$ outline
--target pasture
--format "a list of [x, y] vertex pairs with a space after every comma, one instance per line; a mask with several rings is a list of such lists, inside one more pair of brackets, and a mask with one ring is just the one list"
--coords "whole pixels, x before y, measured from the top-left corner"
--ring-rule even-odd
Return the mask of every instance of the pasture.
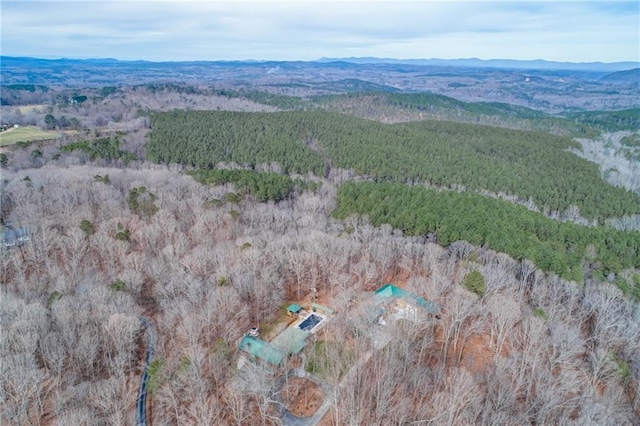
[[33, 111], [38, 112], [43, 112], [48, 105], [44, 104], [32, 104], [30, 105], [22, 105], [17, 107], [23, 115]]
[[54, 139], [58, 136], [58, 132], [54, 131], [44, 131], [34, 126], [27, 126], [25, 127], [12, 128], [6, 131], [0, 133], [0, 146], [11, 145], [20, 142], [28, 142], [38, 140]]

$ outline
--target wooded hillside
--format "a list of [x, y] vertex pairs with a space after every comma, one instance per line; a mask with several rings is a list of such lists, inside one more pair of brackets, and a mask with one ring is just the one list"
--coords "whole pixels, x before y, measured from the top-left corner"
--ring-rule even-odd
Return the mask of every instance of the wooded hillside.
[[[1, 354], [2, 424], [132, 424], [145, 346], [139, 314], [152, 320], [156, 335], [155, 358], [149, 380], [149, 417], [154, 424], [279, 424], [281, 419], [280, 388], [291, 378], [284, 374], [294, 368], [311, 368], [327, 386], [325, 396], [331, 405], [326, 421], [332, 424], [396, 424], [428, 421], [467, 425], [475, 424], [638, 423], [639, 404], [640, 328], [634, 317], [639, 307], [611, 284], [588, 278], [580, 286], [542, 272], [529, 263], [462, 242], [454, 242], [446, 249], [417, 237], [407, 237], [387, 226], [376, 227], [352, 216], [343, 222], [328, 217], [335, 206], [335, 188], [330, 182], [280, 203], [258, 203], [249, 196], [239, 202], [225, 200], [232, 187], [206, 186], [176, 172], [147, 167], [141, 170], [72, 166], [64, 169], [47, 167], [7, 174], [3, 194], [12, 206], [9, 218], [31, 227], [32, 242], [2, 255]], [[318, 333], [305, 356], [293, 357], [272, 375], [249, 364], [238, 370], [237, 341], [254, 325], [265, 331], [287, 305], [313, 290], [338, 312], [323, 333]], [[389, 344], [378, 351], [370, 338], [381, 327], [367, 318], [372, 291], [388, 280], [439, 305], [440, 315], [388, 324]], [[467, 276], [481, 277], [482, 286], [472, 292], [467, 290]], [[155, 209], [138, 210], [144, 195]]]
[[531, 199], [538, 208], [553, 211], [564, 211], [576, 205], [582, 216], [602, 221], [606, 218], [640, 213], [640, 197], [622, 188], [612, 187], [603, 181], [596, 165], [566, 151], [570, 148], [580, 148], [572, 139], [545, 134], [458, 123], [429, 121], [389, 125], [342, 115], [316, 111], [308, 112], [252, 113], [190, 111], [176, 111], [152, 114], [150, 142], [146, 146], [147, 157], [154, 162], [179, 163], [210, 169], [220, 162], [234, 162], [252, 167], [259, 163], [277, 162], [285, 173], [313, 173], [317, 176], [325, 176], [332, 167], [351, 169], [357, 174], [378, 181], [421, 183], [447, 187], [460, 186], [473, 190], [486, 190], [514, 195], [524, 200]]
[[[0, 424], [5, 425], [135, 425], [140, 388], [146, 388], [146, 412], [152, 425], [277, 425], [313, 421], [297, 417], [325, 408], [320, 425], [455, 425], [640, 424], [640, 196], [606, 183], [602, 175], [619, 173], [616, 183], [638, 190], [633, 175], [638, 163], [639, 133], [624, 132], [581, 143], [560, 135], [424, 119], [428, 117], [505, 125], [535, 123], [548, 130], [559, 118], [518, 106], [496, 103], [469, 103], [427, 93], [343, 93], [387, 88], [355, 78], [319, 83], [315, 90], [344, 95], [320, 98], [282, 96], [287, 90], [308, 92], [308, 84], [288, 81], [268, 93], [237, 85], [202, 87], [160, 83], [76, 91], [20, 86], [3, 95], [3, 121], [55, 127], [60, 136], [50, 141], [21, 141], [0, 152], [0, 220], [8, 239], [0, 249]], [[566, 119], [595, 135], [601, 127], [633, 124], [633, 111], [577, 113]], [[276, 354], [280, 364], [256, 356], [240, 343], [257, 334]], [[303, 341], [299, 352], [285, 352], [274, 343], [284, 329]], [[295, 323], [326, 317], [312, 335]], [[20, 109], [20, 99], [45, 101], [51, 103]], [[294, 303], [311, 315], [298, 318], [288, 311]], [[388, 283], [396, 285], [396, 293], [377, 293]], [[343, 109], [372, 120], [326, 111]], [[575, 154], [600, 160], [603, 169]], [[146, 364], [152, 342], [155, 358]]]
[[[503, 200], [498, 200], [471, 193], [446, 191], [440, 192], [422, 187], [383, 183], [345, 183], [338, 189], [336, 217], [344, 218], [353, 213], [368, 216], [375, 225], [388, 224], [404, 231], [407, 235], [422, 236], [435, 235], [439, 244], [447, 246], [456, 241], [462, 240], [500, 252], [508, 253], [517, 260], [531, 259], [540, 268], [582, 283], [586, 274], [597, 273], [602, 278], [611, 272], [618, 273], [625, 269], [640, 268], [640, 233], [616, 231], [605, 227], [586, 227], [570, 223], [562, 223]], [[640, 283], [620, 283], [627, 293], [640, 300]]]

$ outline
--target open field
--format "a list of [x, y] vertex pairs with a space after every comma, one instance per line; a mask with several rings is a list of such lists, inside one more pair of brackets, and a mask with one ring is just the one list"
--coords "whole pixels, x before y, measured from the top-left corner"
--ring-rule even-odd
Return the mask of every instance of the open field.
[[42, 112], [48, 106], [45, 104], [33, 104], [29, 105], [22, 105], [17, 108], [19, 109], [21, 114], [26, 114], [33, 111]]
[[27, 142], [37, 140], [53, 139], [57, 137], [58, 133], [55, 131], [45, 131], [33, 126], [23, 127], [13, 128], [1, 133], [0, 134], [0, 145], [2, 146], [14, 144], [20, 142]]

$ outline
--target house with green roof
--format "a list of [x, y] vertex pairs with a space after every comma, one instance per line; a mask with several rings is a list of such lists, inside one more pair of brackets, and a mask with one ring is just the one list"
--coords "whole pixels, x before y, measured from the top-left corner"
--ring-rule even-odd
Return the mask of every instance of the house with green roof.
[[300, 353], [306, 345], [306, 339], [310, 333], [297, 327], [288, 327], [271, 341], [270, 343], [247, 333], [240, 341], [237, 348], [253, 357], [253, 358], [264, 361], [273, 366], [281, 366], [286, 356]]
[[238, 349], [258, 359], [266, 362], [274, 366], [281, 366], [284, 358], [286, 354], [285, 353], [264, 340], [246, 334], [240, 341], [238, 345]]
[[375, 292], [374, 297], [376, 305], [382, 304], [394, 299], [403, 299], [412, 302], [417, 306], [423, 309], [430, 314], [437, 314], [439, 311], [439, 306], [433, 302], [427, 300], [412, 293], [388, 283], [387, 283]]
[[293, 316], [297, 317], [293, 324], [286, 328], [269, 342], [258, 338], [259, 332], [255, 327], [241, 338], [237, 346], [239, 350], [250, 356], [248, 359], [255, 363], [263, 362], [273, 367], [278, 367], [282, 365], [287, 356], [299, 354], [303, 350], [307, 343], [307, 337], [315, 331], [326, 319], [326, 314], [334, 313], [333, 309], [314, 303], [312, 305], [313, 313], [308, 313], [308, 315], [299, 315], [305, 312], [300, 305], [293, 303], [287, 307], [287, 314]]

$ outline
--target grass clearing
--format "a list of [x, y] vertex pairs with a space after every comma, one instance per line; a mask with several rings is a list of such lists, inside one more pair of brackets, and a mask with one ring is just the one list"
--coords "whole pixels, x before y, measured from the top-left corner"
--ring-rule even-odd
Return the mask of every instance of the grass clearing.
[[47, 106], [46, 104], [32, 104], [30, 105], [22, 105], [17, 107], [20, 111], [21, 114], [26, 114], [33, 111], [40, 112], [44, 111]]
[[58, 135], [58, 131], [45, 131], [33, 126], [13, 128], [0, 133], [0, 145], [2, 146], [11, 145], [20, 142], [28, 142], [38, 140], [55, 139]]

